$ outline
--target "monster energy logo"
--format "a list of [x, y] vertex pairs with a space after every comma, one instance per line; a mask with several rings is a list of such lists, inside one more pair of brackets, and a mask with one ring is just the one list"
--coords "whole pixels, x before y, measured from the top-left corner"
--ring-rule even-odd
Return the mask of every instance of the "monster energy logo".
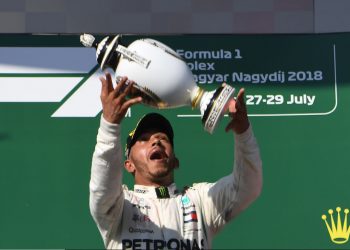
[[167, 188], [168, 187], [159, 187], [155, 189], [156, 191], [157, 197], [160, 198], [170, 198], [169, 192]]

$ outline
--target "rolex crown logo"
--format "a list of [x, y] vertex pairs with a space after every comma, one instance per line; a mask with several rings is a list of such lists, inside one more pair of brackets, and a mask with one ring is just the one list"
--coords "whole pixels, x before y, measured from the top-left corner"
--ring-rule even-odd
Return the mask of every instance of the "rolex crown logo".
[[331, 239], [334, 243], [339, 244], [343, 244], [347, 242], [349, 238], [350, 232], [350, 226], [348, 226], [347, 219], [349, 211], [349, 209], [345, 209], [344, 212], [344, 218], [343, 223], [342, 225], [340, 210], [341, 212], [341, 210], [340, 206], [336, 208], [337, 214], [337, 223], [335, 223], [333, 215], [334, 210], [330, 209], [328, 211], [331, 219], [331, 227], [327, 221], [327, 217], [326, 215], [322, 215], [322, 219], [324, 220], [329, 233]]

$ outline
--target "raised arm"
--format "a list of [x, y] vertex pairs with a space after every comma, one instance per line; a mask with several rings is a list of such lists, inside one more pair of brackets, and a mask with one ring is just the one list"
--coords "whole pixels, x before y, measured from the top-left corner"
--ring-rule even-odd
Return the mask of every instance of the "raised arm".
[[232, 119], [226, 128], [226, 132], [233, 130], [235, 136], [234, 158], [235, 156], [233, 171], [230, 175], [224, 177], [215, 183], [202, 184], [198, 188], [205, 203], [204, 215], [209, 231], [212, 235], [216, 234], [225, 224], [239, 214], [243, 210], [249, 206], [260, 194], [262, 187], [262, 164], [258, 145], [255, 138], [250, 124], [248, 119], [246, 107], [244, 101], [244, 89], [241, 89], [238, 94], [237, 99], [231, 101], [229, 105], [229, 113]]
[[[100, 126], [97, 137], [97, 142], [93, 156], [92, 163], [90, 185], [90, 210], [93, 217], [97, 224], [104, 241], [105, 245], [107, 245], [112, 223], [118, 224], [121, 216], [124, 199], [122, 188], [122, 181], [123, 157], [120, 139], [120, 124], [130, 106], [141, 101], [141, 98], [125, 99], [126, 95], [131, 91], [132, 83], [126, 88], [122, 88], [126, 83], [126, 78], [122, 79], [115, 88], [113, 88], [111, 75], [107, 73], [105, 78], [100, 78], [102, 85], [101, 96], [101, 100], [103, 108], [103, 114], [101, 118]], [[120, 90], [125, 89], [125, 91]]]
[[259, 147], [250, 124], [249, 123], [246, 105], [244, 99], [244, 89], [240, 89], [236, 100], [231, 101], [229, 108], [229, 114], [232, 119], [226, 128], [226, 132], [233, 130], [235, 137], [235, 143], [234, 154], [235, 156], [233, 172], [233, 181], [234, 185], [238, 185], [235, 200], [239, 204], [236, 208], [232, 210], [228, 219], [230, 219], [244, 209], [259, 196], [262, 188], [262, 164]]

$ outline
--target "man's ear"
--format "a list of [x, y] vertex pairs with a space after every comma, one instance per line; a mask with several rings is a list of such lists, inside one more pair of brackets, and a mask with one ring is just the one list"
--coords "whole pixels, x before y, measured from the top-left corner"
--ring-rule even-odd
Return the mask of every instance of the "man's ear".
[[136, 169], [135, 168], [134, 164], [128, 159], [126, 160], [125, 160], [124, 164], [125, 170], [126, 168], [126, 171], [132, 174], [134, 174]]

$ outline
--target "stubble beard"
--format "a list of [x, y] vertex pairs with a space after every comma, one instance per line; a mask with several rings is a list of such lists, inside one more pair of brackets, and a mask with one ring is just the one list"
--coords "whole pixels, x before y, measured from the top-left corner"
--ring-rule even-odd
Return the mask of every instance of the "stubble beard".
[[164, 178], [170, 175], [174, 169], [173, 164], [172, 164], [170, 159], [168, 158], [167, 157], [166, 161], [161, 164], [159, 167], [157, 163], [156, 166], [152, 166], [152, 167], [149, 172], [151, 176], [152, 176], [154, 180], [159, 180], [160, 178]]

